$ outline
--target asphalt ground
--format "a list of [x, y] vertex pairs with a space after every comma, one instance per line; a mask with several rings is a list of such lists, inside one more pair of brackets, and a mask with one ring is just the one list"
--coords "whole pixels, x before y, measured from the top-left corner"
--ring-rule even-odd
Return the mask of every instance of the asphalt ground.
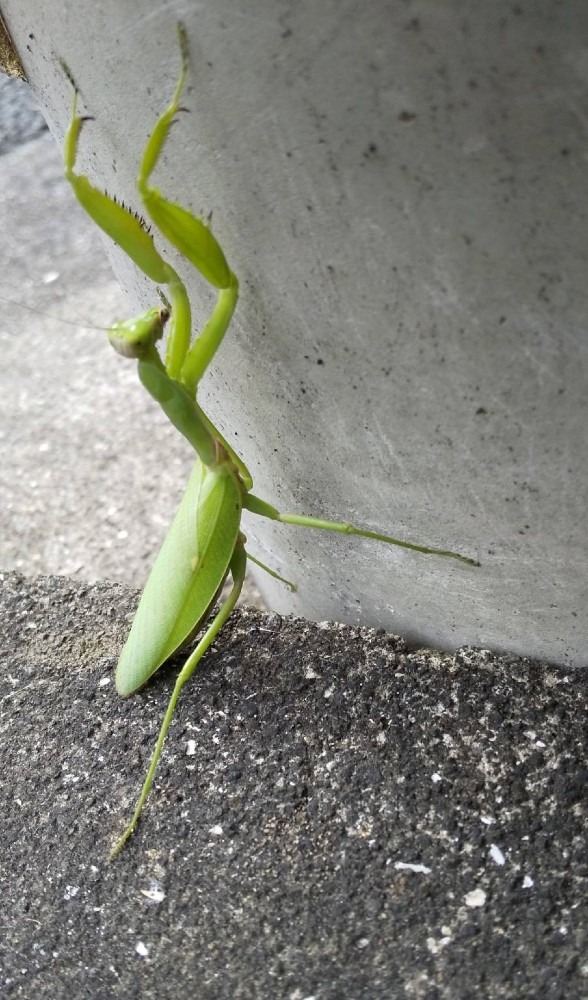
[[586, 723], [588, 673], [465, 648], [452, 657], [426, 650], [410, 652], [399, 638], [366, 629], [310, 623], [246, 609], [235, 612], [181, 697], [149, 801], [137, 831], [114, 863], [106, 855], [132, 812], [178, 665], [170, 663], [141, 694], [124, 701], [115, 696], [112, 671], [137, 597], [118, 584], [87, 585], [60, 578], [28, 579], [6, 573], [0, 583], [0, 618], [3, 624], [0, 690], [0, 996], [33, 1000], [190, 997], [257, 1000], [495, 1000], [582, 1000], [588, 996], [587, 927]]

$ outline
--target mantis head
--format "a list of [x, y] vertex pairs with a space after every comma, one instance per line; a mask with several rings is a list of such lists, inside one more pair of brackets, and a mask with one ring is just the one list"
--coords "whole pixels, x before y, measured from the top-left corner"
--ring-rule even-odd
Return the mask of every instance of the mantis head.
[[170, 316], [170, 310], [165, 306], [152, 308], [137, 316], [126, 321], [114, 324], [109, 331], [109, 340], [114, 349], [124, 357], [139, 359], [148, 354], [155, 344], [163, 335], [164, 328]]

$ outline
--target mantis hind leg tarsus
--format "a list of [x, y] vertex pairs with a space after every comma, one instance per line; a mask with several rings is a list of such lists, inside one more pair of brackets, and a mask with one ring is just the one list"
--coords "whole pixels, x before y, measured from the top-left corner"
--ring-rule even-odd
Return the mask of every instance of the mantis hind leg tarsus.
[[245, 576], [247, 559], [242, 542], [238, 542], [229, 568], [233, 579], [233, 585], [229, 595], [208, 627], [194, 650], [188, 658], [178, 676], [161, 725], [158, 737], [140, 795], [132, 818], [125, 830], [110, 852], [110, 859], [114, 859], [119, 854], [134, 831], [151, 788], [166, 736], [182, 689], [194, 672], [198, 664], [226, 622], [233, 610], [241, 592]]

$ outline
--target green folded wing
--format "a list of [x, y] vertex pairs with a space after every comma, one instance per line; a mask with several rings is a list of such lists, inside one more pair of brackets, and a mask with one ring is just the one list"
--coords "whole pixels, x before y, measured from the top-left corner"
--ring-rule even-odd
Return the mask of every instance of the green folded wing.
[[116, 687], [120, 696], [128, 696], [142, 686], [155, 671], [177, 650], [186, 643], [205, 617], [226, 577], [238, 536], [242, 505], [241, 488], [230, 466], [223, 465], [212, 469], [206, 468], [198, 459], [188, 481], [185, 493], [144, 588], [128, 639], [121, 653], [116, 672]]

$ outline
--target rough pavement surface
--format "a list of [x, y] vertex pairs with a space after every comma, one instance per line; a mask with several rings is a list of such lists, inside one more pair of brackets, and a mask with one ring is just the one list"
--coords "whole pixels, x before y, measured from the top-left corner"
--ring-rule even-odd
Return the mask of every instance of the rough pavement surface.
[[180, 700], [152, 793], [139, 828], [118, 861], [106, 861], [108, 849], [132, 811], [176, 671], [163, 669], [143, 693], [123, 702], [115, 694], [111, 675], [136, 599], [123, 586], [4, 574], [1, 586], [2, 655], [0, 702], [0, 996], [9, 998], [110, 1000], [114, 998], [286, 998], [292, 1000], [563, 998], [588, 997], [588, 933], [586, 825], [588, 673], [465, 649], [453, 656], [404, 649], [402, 640], [365, 629], [316, 625], [246, 610], [235, 613]]

